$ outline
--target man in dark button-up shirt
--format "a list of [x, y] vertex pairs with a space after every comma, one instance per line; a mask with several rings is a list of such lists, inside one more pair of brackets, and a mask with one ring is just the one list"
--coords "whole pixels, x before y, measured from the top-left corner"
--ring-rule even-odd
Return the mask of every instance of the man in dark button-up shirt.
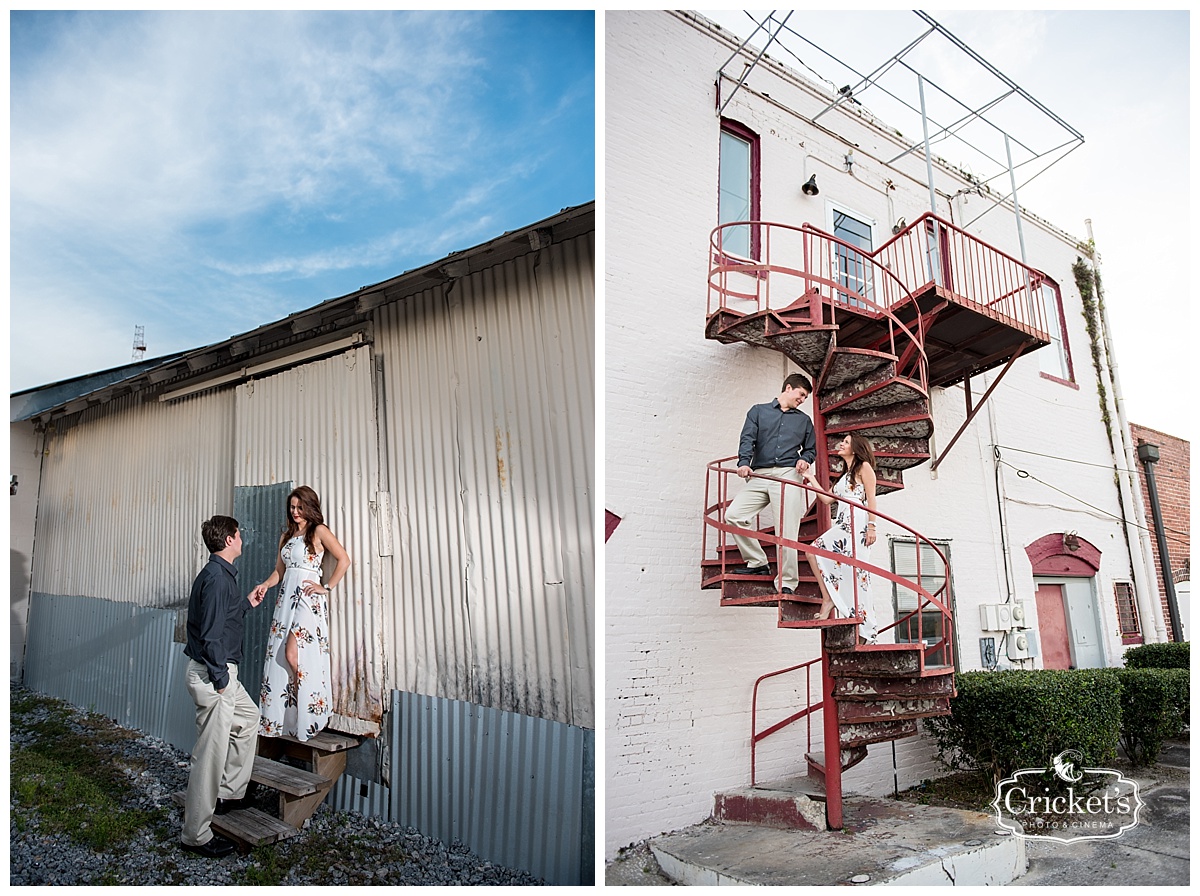
[[181, 841], [185, 849], [214, 858], [232, 853], [235, 844], [211, 831], [213, 813], [237, 807], [245, 796], [253, 767], [259, 717], [259, 709], [238, 680], [244, 617], [248, 608], [260, 604], [262, 597], [241, 597], [237, 584], [237, 572], [232, 564], [242, 553], [242, 539], [236, 519], [216, 515], [202, 525], [202, 536], [212, 555], [193, 583], [189, 602], [185, 654], [188, 658], [185, 685], [196, 706], [197, 739], [192, 756]]
[[[795, 540], [806, 504], [804, 489], [786, 488], [779, 482], [758, 478], [751, 473], [798, 483], [816, 456], [815, 435], [811, 419], [798, 407], [811, 395], [812, 385], [802, 374], [792, 374], [785, 379], [780, 395], [771, 402], [755, 405], [749, 411], [741, 434], [737, 473], [748, 482], [731, 503], [726, 513], [726, 522], [740, 528], [752, 529], [756, 515], [769, 504], [782, 519], [782, 535]], [[732, 574], [771, 576], [769, 562], [761, 544], [752, 536], [735, 533], [733, 537], [746, 565], [729, 570]], [[797, 550], [785, 549], [780, 553], [781, 593], [794, 593], [798, 583]]]

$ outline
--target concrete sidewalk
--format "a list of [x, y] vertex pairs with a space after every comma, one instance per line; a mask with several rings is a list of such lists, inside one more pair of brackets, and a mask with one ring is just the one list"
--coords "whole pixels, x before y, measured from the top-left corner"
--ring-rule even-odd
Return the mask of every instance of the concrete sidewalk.
[[845, 832], [787, 831], [749, 825], [726, 825], [710, 821], [636, 845], [606, 866], [606, 885], [1007, 885], [1030, 886], [1113, 885], [1187, 885], [1189, 881], [1189, 751], [1187, 742], [1167, 743], [1156, 766], [1130, 774], [1139, 785], [1145, 806], [1137, 826], [1115, 839], [1064, 844], [1046, 840], [1018, 838], [998, 830], [994, 815], [847, 795], [845, 807]]

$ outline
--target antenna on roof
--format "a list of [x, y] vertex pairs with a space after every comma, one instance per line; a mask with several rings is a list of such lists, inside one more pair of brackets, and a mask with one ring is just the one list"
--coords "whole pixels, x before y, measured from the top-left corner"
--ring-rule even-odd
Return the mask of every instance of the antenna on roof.
[[132, 360], [137, 361], [144, 359], [146, 348], [144, 337], [144, 326], [140, 325], [135, 325], [135, 331], [133, 343], [133, 347]]

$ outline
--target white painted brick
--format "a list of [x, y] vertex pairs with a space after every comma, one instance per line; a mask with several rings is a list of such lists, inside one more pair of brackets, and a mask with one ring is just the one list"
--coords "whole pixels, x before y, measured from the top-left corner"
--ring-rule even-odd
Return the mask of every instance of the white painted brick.
[[[658, 11], [606, 12], [605, 291], [605, 507], [623, 518], [605, 551], [605, 851], [706, 819], [716, 791], [749, 784], [750, 704], [755, 677], [820, 655], [815, 633], [779, 630], [774, 609], [720, 609], [717, 592], [698, 589], [706, 464], [737, 452], [738, 435], [748, 406], [774, 397], [791, 366], [782, 356], [765, 349], [722, 345], [704, 338], [708, 235], [716, 223], [719, 123], [714, 113], [714, 77], [732, 50], [674, 14]], [[1008, 559], [1016, 599], [1033, 599], [1034, 585], [1024, 546], [1049, 533], [1074, 530], [1104, 552], [1098, 585], [1106, 655], [1119, 664], [1112, 582], [1129, 580], [1130, 565], [1120, 528], [1109, 515], [1119, 511], [1079, 297], [1070, 270], [1077, 254], [1072, 237], [1030, 221], [1024, 226], [1029, 259], [1062, 286], [1078, 390], [1041, 378], [1036, 356], [1019, 360], [933, 477], [927, 465], [906, 472], [904, 491], [880, 499], [880, 510], [930, 537], [950, 541], [962, 667], [979, 668], [979, 605], [1008, 597], [992, 458], [993, 443], [1083, 461], [1079, 465], [1001, 449], [1005, 460], [1101, 509], [1100, 513], [1004, 467], [1010, 547]], [[890, 227], [887, 201], [876, 187], [889, 172], [870, 157], [887, 158], [888, 139], [860, 122], [842, 123], [860, 148], [853, 178], [839, 169], [844, 145], [778, 108], [743, 91], [727, 112], [762, 133], [762, 214], [764, 219], [827, 226], [824, 199], [835, 199]], [[895, 744], [901, 789], [943, 772], [927, 737], [919, 736]], [[883, 743], [846, 776], [846, 788], [879, 796], [893, 791], [891, 747]], [[797, 774], [804, 768], [802, 725], [761, 746], [760, 774]], [[896, 181], [894, 214], [916, 219], [927, 207], [923, 159], [912, 158]], [[966, 419], [963, 389], [934, 389], [933, 407], [940, 448]], [[1013, 219], [997, 210], [971, 228], [982, 238], [1018, 257]], [[763, 66], [752, 77], [752, 86], [795, 108], [816, 102]], [[821, 202], [804, 197], [798, 188], [809, 170], [819, 171]], [[876, 557], [887, 566], [889, 527], [881, 527]], [[970, 198], [953, 213], [977, 210]], [[973, 392], [977, 401], [986, 385], [976, 381]]]

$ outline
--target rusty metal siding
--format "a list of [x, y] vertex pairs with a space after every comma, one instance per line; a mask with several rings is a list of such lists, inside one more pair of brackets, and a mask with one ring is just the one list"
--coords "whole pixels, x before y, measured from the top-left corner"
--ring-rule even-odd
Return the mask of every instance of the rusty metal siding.
[[594, 727], [593, 483], [594, 479], [594, 247], [590, 235], [561, 243], [380, 308], [375, 329], [387, 409], [379, 422], [388, 448], [384, 469], [398, 536], [393, 571], [395, 596], [386, 618], [390, 662], [386, 687], [451, 698], [585, 727]]
[[[384, 663], [381, 604], [385, 601], [377, 537], [378, 451], [373, 368], [370, 346], [361, 346], [324, 360], [311, 362], [271, 376], [246, 382], [236, 387], [236, 434], [235, 487], [253, 487], [289, 482], [313, 487], [320, 496], [327, 525], [346, 549], [353, 564], [330, 602], [333, 708], [332, 728], [358, 733], [375, 732], [382, 714], [381, 680]], [[272, 564], [244, 570], [246, 585], [264, 580], [274, 568]], [[277, 539], [285, 523], [286, 499], [278, 505], [274, 535]]]
[[454, 700], [393, 691], [386, 738], [392, 781], [390, 788], [344, 776], [329, 796], [333, 808], [363, 812], [415, 828], [448, 844], [457, 838], [485, 860], [527, 871], [554, 885], [592, 884], [594, 829], [594, 732], [585, 729]]
[[215, 513], [232, 512], [233, 395], [229, 391], [194, 396], [169, 405], [126, 398], [83, 412], [77, 424], [46, 434], [33, 563], [32, 590], [50, 594], [84, 595], [149, 607], [185, 606], [192, 581], [208, 556], [200, 534], [200, 522]]

